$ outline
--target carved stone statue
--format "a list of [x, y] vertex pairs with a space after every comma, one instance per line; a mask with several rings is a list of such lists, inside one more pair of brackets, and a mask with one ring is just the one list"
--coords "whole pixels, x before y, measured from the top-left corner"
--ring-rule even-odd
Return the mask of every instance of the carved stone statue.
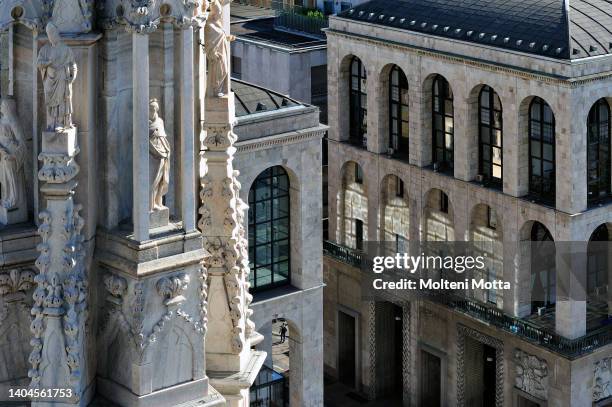
[[24, 190], [24, 165], [26, 153], [26, 148], [21, 125], [19, 123], [16, 113], [14, 100], [10, 99], [2, 99], [0, 102], [0, 112], [1, 116], [0, 123], [0, 205], [5, 209], [9, 210], [18, 206], [24, 206], [25, 193]]
[[149, 133], [150, 171], [150, 210], [151, 212], [160, 210], [165, 208], [163, 204], [163, 196], [167, 193], [170, 179], [170, 155], [171, 151], [165, 130], [163, 121], [159, 116], [159, 105], [157, 99], [152, 99], [149, 104]]
[[229, 73], [230, 43], [235, 37], [226, 33], [224, 29], [223, 8], [225, 5], [229, 4], [230, 0], [211, 0], [209, 13], [205, 28], [205, 47], [207, 59], [208, 69], [207, 96], [212, 97], [222, 97], [229, 92]]
[[53, 2], [52, 17], [52, 21], [63, 33], [74, 33], [89, 32], [91, 29], [92, 8], [93, 2], [89, 0], [57, 0]]
[[72, 86], [77, 74], [77, 67], [75, 58], [70, 48], [63, 43], [60, 36], [59, 31], [53, 23], [49, 23], [46, 27], [47, 35], [49, 39], [49, 43], [44, 45], [41, 49], [38, 56], [38, 67], [41, 73], [44, 91], [46, 111], [46, 130], [53, 131], [58, 128], [68, 129], [72, 127]]

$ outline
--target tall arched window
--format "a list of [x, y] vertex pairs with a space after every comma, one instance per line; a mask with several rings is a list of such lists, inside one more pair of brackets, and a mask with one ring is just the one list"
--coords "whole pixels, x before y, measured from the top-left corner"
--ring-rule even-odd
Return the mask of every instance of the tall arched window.
[[538, 308], [542, 307], [549, 308], [554, 306], [556, 302], [556, 275], [555, 260], [554, 239], [546, 227], [539, 222], [535, 222], [531, 229], [531, 270], [532, 288], [531, 292], [532, 312], [537, 312]]
[[609, 245], [610, 235], [607, 225], [603, 224], [596, 229], [590, 238], [587, 251], [588, 255], [587, 262], [587, 293], [592, 296], [597, 294], [598, 289], [605, 288], [608, 284]]
[[367, 138], [367, 80], [366, 71], [364, 66], [359, 58], [353, 57], [350, 67], [350, 142], [366, 148]]
[[539, 200], [553, 205], [555, 201], [555, 120], [554, 115], [550, 107], [543, 99], [536, 97], [531, 103], [529, 111], [529, 154], [530, 158], [529, 163], [529, 193]]
[[444, 172], [453, 170], [454, 131], [454, 123], [453, 94], [448, 82], [442, 76], [437, 75], [433, 82], [433, 101], [432, 108], [433, 124], [432, 128], [433, 148], [432, 157], [434, 165], [437, 165], [439, 170]]
[[389, 146], [393, 151], [394, 156], [403, 157], [408, 157], [409, 141], [409, 104], [408, 81], [402, 70], [397, 66], [393, 66], [389, 79], [389, 112], [390, 124], [389, 129], [390, 135], [389, 142]]
[[589, 203], [594, 203], [609, 196], [611, 192], [610, 177], [610, 108], [606, 99], [601, 98], [592, 108], [588, 116], [587, 133], [588, 131], [587, 140], [588, 144], [587, 149], [587, 175], [588, 197]]
[[482, 175], [486, 183], [496, 187], [502, 187], [503, 148], [502, 144], [503, 132], [502, 106], [499, 96], [491, 87], [484, 85], [479, 96], [479, 171]]
[[275, 166], [264, 171], [258, 176], [249, 192], [248, 228], [249, 246], [249, 256], [251, 272], [250, 276], [251, 288], [254, 291], [270, 288], [290, 283], [290, 210], [289, 179], [285, 170], [279, 166]]

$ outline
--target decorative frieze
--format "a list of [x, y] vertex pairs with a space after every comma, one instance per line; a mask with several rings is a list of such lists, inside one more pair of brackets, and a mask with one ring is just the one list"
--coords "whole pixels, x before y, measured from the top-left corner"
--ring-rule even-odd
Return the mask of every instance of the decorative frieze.
[[515, 382], [515, 386], [526, 393], [542, 400], [548, 400], [548, 379], [549, 375], [548, 364], [546, 360], [538, 358], [537, 356], [529, 354], [519, 349], [515, 349], [514, 354], [515, 371], [516, 375]]
[[592, 397], [595, 402], [605, 399], [612, 396], [612, 357], [606, 357], [594, 363], [593, 380]]

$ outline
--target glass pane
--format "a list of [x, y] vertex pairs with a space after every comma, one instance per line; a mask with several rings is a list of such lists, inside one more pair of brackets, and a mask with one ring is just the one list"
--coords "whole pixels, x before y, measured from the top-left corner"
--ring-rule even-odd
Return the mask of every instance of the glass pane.
[[502, 167], [498, 166], [493, 166], [493, 177], [498, 178], [496, 179], [501, 179], [502, 177]]
[[260, 246], [256, 247], [255, 252], [256, 250], [256, 257], [255, 261], [257, 266], [271, 264], [272, 262], [272, 248], [271, 244], [267, 244]]
[[256, 241], [255, 239], [256, 244], [264, 244], [270, 242], [272, 237], [271, 233], [272, 229], [270, 223], [264, 223], [262, 224], [258, 224], [251, 228], [256, 230]]
[[541, 158], [541, 151], [540, 153], [541, 145], [542, 145], [540, 142], [531, 140], [531, 156], [537, 158]]
[[493, 160], [492, 160], [494, 164], [501, 165], [502, 163], [502, 153], [501, 149], [497, 147], [493, 147], [492, 151], [493, 153]]
[[288, 195], [283, 197], [275, 198], [273, 201], [273, 216], [276, 220], [276, 218], [285, 217], [289, 216], [289, 199]]
[[452, 150], [453, 146], [453, 139], [452, 134], [445, 134], [445, 145], [446, 149], [451, 150]]
[[543, 147], [543, 158], [549, 161], [554, 161], [553, 146], [549, 144], [544, 144]]
[[401, 119], [404, 121], [408, 121], [409, 119], [409, 111], [408, 107], [403, 107], [401, 111]]
[[454, 119], [451, 117], [446, 117], [445, 122], [445, 131], [448, 133], [452, 133], [454, 129]]
[[502, 147], [502, 131], [500, 130], [495, 130], [493, 133], [494, 137], [493, 138], [493, 144], [499, 147]]
[[536, 176], [541, 176], [541, 162], [539, 159], [533, 158], [532, 158], [531, 162], [532, 174]]

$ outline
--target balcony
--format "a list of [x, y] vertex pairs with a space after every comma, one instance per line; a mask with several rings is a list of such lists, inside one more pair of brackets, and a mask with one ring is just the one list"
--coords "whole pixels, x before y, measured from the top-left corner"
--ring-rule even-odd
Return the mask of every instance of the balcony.
[[[569, 339], [554, 333], [554, 328], [547, 323], [538, 324], [538, 319], [529, 320], [515, 317], [502, 311], [494, 306], [466, 297], [458, 295], [441, 294], [439, 292], [426, 296], [428, 300], [444, 305], [458, 312], [517, 336], [524, 340], [558, 354], [570, 360], [576, 359], [612, 342], [612, 325], [603, 325], [589, 331], [585, 336], [575, 339]], [[364, 253], [329, 241], [324, 241], [324, 255], [336, 260], [357, 268], [361, 268]]]
[[274, 3], [272, 7], [276, 10], [276, 15], [274, 23], [275, 28], [282, 28], [293, 31], [297, 31], [321, 37], [325, 37], [323, 30], [329, 26], [329, 22], [328, 17], [318, 10], [286, 5], [281, 3]]

